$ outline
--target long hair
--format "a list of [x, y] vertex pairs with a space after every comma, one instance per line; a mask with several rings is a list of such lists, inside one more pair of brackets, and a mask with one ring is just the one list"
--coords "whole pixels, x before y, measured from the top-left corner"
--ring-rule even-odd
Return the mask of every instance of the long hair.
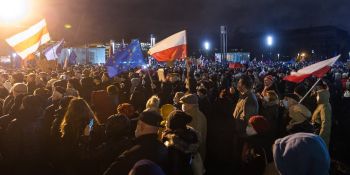
[[67, 135], [74, 136], [79, 136], [84, 129], [84, 127], [88, 124], [90, 120], [94, 118], [94, 114], [90, 107], [84, 99], [80, 98], [73, 98], [70, 102], [69, 104], [66, 112], [60, 126], [61, 136], [62, 138]]

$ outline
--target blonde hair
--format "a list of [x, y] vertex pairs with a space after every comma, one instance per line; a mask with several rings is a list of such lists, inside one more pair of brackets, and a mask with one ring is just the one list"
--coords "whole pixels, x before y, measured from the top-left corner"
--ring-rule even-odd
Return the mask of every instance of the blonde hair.
[[267, 96], [269, 97], [269, 101], [272, 102], [278, 100], [279, 98], [277, 94], [274, 90], [270, 90], [266, 92]]
[[160, 100], [158, 96], [153, 95], [153, 96], [149, 98], [146, 104], [146, 109], [155, 109], [159, 110]]

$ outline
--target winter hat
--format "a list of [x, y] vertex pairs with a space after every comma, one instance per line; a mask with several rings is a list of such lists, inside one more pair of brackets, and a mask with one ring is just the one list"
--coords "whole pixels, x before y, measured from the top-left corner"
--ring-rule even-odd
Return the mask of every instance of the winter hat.
[[330, 167], [330, 158], [327, 147], [321, 137], [317, 135], [309, 133], [295, 133], [297, 134], [290, 135], [280, 139], [276, 140], [273, 147], [273, 155], [275, 164], [280, 174], [285, 175], [296, 175], [294, 174], [303, 175], [327, 175], [329, 171]]
[[198, 104], [198, 97], [196, 95], [192, 94], [189, 94], [184, 96], [180, 99], [180, 103], [189, 104]]
[[161, 124], [162, 118], [160, 114], [154, 111], [145, 111], [141, 113], [140, 112], [139, 119], [139, 120], [149, 125], [156, 127], [162, 127]]
[[268, 82], [273, 83], [274, 79], [275, 78], [271, 75], [266, 75], [268, 76], [265, 76], [264, 80], [266, 81], [270, 81]]
[[192, 121], [192, 117], [184, 112], [179, 110], [178, 110], [171, 112], [169, 115], [168, 122], [167, 124], [169, 128], [173, 130], [180, 129], [185, 129], [187, 124], [191, 122]]
[[120, 114], [110, 116], [106, 121], [105, 126], [106, 129], [105, 132], [107, 136], [112, 137], [116, 137], [120, 136], [125, 135], [129, 132], [130, 123], [130, 119], [125, 116], [126, 115]]
[[254, 129], [258, 134], [262, 134], [266, 133], [269, 129], [270, 125], [269, 127], [269, 123], [265, 118], [265, 117], [257, 115], [258, 116], [253, 116], [249, 119], [249, 123]]
[[143, 159], [144, 160], [139, 160], [130, 171], [129, 174], [130, 175], [165, 175], [165, 174], [161, 168], [156, 164], [153, 162], [149, 160]]

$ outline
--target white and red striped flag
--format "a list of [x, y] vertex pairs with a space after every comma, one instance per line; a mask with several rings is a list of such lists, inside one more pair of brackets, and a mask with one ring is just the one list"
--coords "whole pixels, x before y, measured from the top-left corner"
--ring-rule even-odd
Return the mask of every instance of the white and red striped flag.
[[26, 30], [11, 37], [7, 39], [6, 40], [6, 41], [16, 52], [22, 59], [25, 59], [29, 54], [36, 52], [40, 45], [44, 44], [49, 41], [50, 41], [50, 38], [45, 19], [42, 19], [41, 21], [32, 26]]
[[172, 61], [176, 59], [182, 59], [187, 57], [187, 47], [186, 34], [186, 30], [179, 32], [170, 36], [154, 45], [149, 51], [149, 54], [153, 57], [158, 61]]
[[337, 56], [311, 65], [310, 65], [301, 69], [296, 72], [291, 72], [291, 75], [284, 77], [284, 81], [285, 80], [292, 82], [299, 83], [303, 81], [305, 79], [311, 76], [315, 76], [319, 78], [321, 78], [330, 70], [332, 65], [339, 59], [340, 55]]

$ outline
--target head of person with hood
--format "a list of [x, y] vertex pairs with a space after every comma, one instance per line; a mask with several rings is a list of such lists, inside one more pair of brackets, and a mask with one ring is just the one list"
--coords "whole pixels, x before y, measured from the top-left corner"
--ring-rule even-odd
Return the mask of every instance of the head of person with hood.
[[310, 119], [312, 115], [311, 111], [306, 107], [303, 105], [298, 103], [299, 99], [300, 100], [298, 96], [295, 94], [289, 93], [291, 94], [286, 94], [283, 101], [282, 100], [283, 105], [288, 111], [288, 115], [290, 118], [291, 119], [288, 126], [287, 125], [287, 129], [291, 129], [294, 125], [302, 123]]
[[120, 138], [129, 134], [131, 128], [130, 127], [130, 119], [126, 116], [122, 114], [115, 114], [117, 115], [113, 115], [108, 118], [105, 123], [105, 133], [108, 138]]
[[314, 134], [308, 133], [296, 133], [276, 140], [273, 146], [273, 156], [275, 164], [277, 169], [281, 175], [325, 175], [329, 174], [330, 164], [330, 156], [327, 148], [322, 138]]
[[164, 171], [160, 168], [160, 166], [153, 162], [149, 160], [144, 159], [142, 160], [138, 160], [140, 161], [136, 162], [134, 166], [130, 171], [128, 175], [165, 175]]

